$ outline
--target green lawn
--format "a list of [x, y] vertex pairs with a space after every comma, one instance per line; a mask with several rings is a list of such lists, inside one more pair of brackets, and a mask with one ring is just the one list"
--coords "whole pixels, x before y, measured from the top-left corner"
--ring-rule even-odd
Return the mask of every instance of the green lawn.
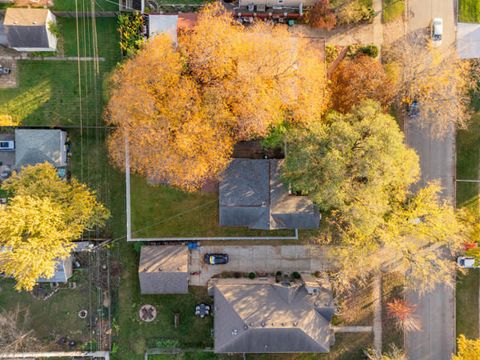
[[[473, 116], [466, 130], [459, 130], [457, 133], [457, 179], [472, 180], [479, 179], [480, 167], [480, 112], [477, 115]], [[457, 198], [457, 206], [462, 207], [466, 206], [477, 211], [480, 205], [479, 200], [479, 184], [475, 183], [467, 183], [457, 182], [456, 196]]]
[[458, 5], [459, 11], [458, 18], [459, 22], [465, 22], [480, 23], [480, 2], [477, 0], [459, 0], [459, 7]]
[[475, 270], [468, 270], [465, 275], [459, 273], [457, 277], [456, 288], [456, 331], [457, 335], [464, 334], [467, 338], [475, 339], [480, 336], [479, 327], [479, 298], [480, 276], [480, 271], [473, 269]]
[[[87, 0], [54, 0], [54, 5], [52, 9], [59, 11], [75, 11], [77, 8], [79, 12], [88, 12], [92, 11], [91, 1]], [[112, 0], [94, 0], [95, 7], [95, 11], [119, 11], [119, 5], [118, 1]]]
[[[17, 292], [14, 288], [14, 281], [9, 279], [0, 279], [0, 311], [14, 312], [18, 309], [21, 315], [18, 326], [25, 328], [23, 329], [33, 330], [34, 336], [51, 349], [61, 350], [54, 342], [60, 338], [66, 336], [77, 341], [79, 348], [90, 340], [90, 332], [88, 328], [88, 319], [79, 319], [77, 313], [82, 309], [90, 309], [90, 290], [86, 273], [80, 273], [77, 271], [72, 279], [77, 283], [77, 289], [61, 289], [47, 300], [37, 300], [30, 293], [24, 292]], [[94, 300], [97, 297], [92, 296]]]
[[390, 22], [399, 18], [403, 15], [405, 8], [405, 0], [383, 0], [383, 9], [382, 18], [385, 23]]
[[256, 231], [243, 228], [226, 228], [218, 226], [218, 195], [209, 193], [186, 193], [163, 185], [155, 186], [150, 186], [142, 176], [131, 176], [132, 231], [134, 237], [196, 237], [223, 236], [292, 236], [294, 231]]
[[[105, 61], [99, 61], [97, 73], [94, 62], [81, 62], [79, 70], [77, 61], [38, 61], [26, 60], [18, 61], [18, 71], [19, 87], [12, 89], [0, 89], [0, 115], [10, 114], [14, 121], [18, 121], [23, 125], [41, 125], [48, 126], [71, 125], [92, 125], [102, 123], [102, 114], [104, 102], [104, 85], [105, 79], [120, 59], [115, 18], [97, 19], [98, 42], [99, 56], [105, 57]], [[58, 18], [63, 36], [63, 45], [66, 55], [77, 55], [75, 18]], [[80, 56], [89, 56], [93, 54], [92, 45], [91, 24], [80, 24], [79, 36], [81, 47]]]
[[[123, 268], [122, 279], [119, 296], [119, 324], [118, 351], [112, 359], [123, 359], [128, 360], [143, 359], [143, 355], [147, 347], [156, 347], [156, 342], [160, 340], [177, 340], [180, 347], [199, 348], [212, 347], [214, 342], [209, 333], [212, 326], [212, 318], [199, 319], [194, 316], [194, 306], [199, 302], [212, 302], [211, 298], [207, 295], [206, 288], [190, 288], [190, 295], [157, 295], [141, 296], [138, 281], [138, 264], [139, 256], [131, 244], [121, 241], [119, 245]], [[138, 309], [143, 304], [153, 304], [157, 310], [157, 319], [151, 323], [141, 323], [138, 318]], [[173, 318], [175, 312], [180, 313], [180, 327], [175, 330]]]
[[120, 61], [119, 36], [117, 29], [117, 17], [97, 17], [92, 24], [92, 18], [79, 18], [78, 23], [79, 33], [78, 31], [79, 48], [77, 52], [77, 20], [73, 17], [58, 17], [57, 19], [64, 42], [64, 52], [65, 56], [76, 56], [78, 52], [82, 56], [95, 56], [95, 50], [94, 42], [96, 33], [96, 40], [98, 44], [98, 56], [105, 58], [108, 63]]

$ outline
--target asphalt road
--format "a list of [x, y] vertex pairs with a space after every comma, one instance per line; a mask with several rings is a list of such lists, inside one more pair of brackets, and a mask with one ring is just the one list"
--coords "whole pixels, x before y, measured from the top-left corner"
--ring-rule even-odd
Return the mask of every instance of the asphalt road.
[[[435, 290], [422, 296], [413, 291], [407, 292], [406, 299], [417, 306], [416, 314], [420, 319], [423, 331], [407, 333], [405, 340], [407, 356], [411, 360], [449, 360], [455, 348], [455, 294], [454, 290], [445, 286], [437, 286]], [[443, 189], [443, 198], [454, 203], [455, 193], [455, 132], [453, 128], [446, 137], [440, 140], [431, 138], [429, 129], [421, 129], [410, 123], [407, 118], [405, 129], [407, 143], [416, 150], [420, 158], [422, 177], [417, 187], [424, 186], [429, 180], [440, 179]], [[409, 0], [407, 32], [417, 32], [425, 28], [427, 32], [433, 18], [438, 17], [442, 18], [444, 23], [442, 48], [447, 48], [454, 45], [455, 37], [455, 0]]]

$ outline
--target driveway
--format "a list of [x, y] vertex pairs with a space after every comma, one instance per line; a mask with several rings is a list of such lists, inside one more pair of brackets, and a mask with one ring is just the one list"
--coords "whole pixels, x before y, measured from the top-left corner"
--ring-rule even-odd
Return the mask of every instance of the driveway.
[[[326, 252], [328, 248], [316, 246], [315, 247], [309, 246], [293, 245], [291, 246], [203, 246], [196, 250], [191, 250], [190, 254], [189, 267], [189, 273], [200, 272], [200, 275], [191, 275], [190, 280], [190, 285], [204, 286], [213, 275], [225, 272], [268, 272], [272, 273], [277, 271], [288, 272], [298, 271], [299, 272], [312, 272], [326, 270], [328, 269], [328, 263], [326, 259]], [[227, 253], [229, 256], [229, 263], [224, 265], [208, 265], [204, 263], [203, 258], [206, 253]]]
[[460, 57], [464, 59], [476, 58], [480, 58], [480, 24], [470, 23], [458, 23], [457, 36], [457, 50]]
[[[433, 291], [423, 296], [414, 291], [407, 291], [406, 299], [417, 306], [416, 313], [422, 324], [423, 330], [418, 332], [410, 332], [406, 334], [405, 343], [407, 355], [410, 360], [449, 360], [455, 348], [455, 290], [444, 286], [437, 286]], [[421, 129], [406, 120], [405, 132], [407, 143], [416, 150], [420, 158], [422, 176], [421, 180], [417, 186], [422, 186], [430, 180], [439, 178], [444, 189], [443, 198], [454, 203], [455, 195], [455, 129], [451, 130], [444, 139], [432, 139], [428, 128]], [[455, 39], [454, 0], [410, 0], [408, 6], [408, 32], [417, 32], [429, 27], [433, 18], [442, 17], [444, 24], [444, 29], [442, 45], [443, 50], [454, 45]]]

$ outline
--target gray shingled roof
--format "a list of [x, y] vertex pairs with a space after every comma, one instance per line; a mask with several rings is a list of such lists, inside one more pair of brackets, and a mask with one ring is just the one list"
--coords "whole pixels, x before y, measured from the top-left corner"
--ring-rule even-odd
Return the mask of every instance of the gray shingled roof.
[[48, 162], [57, 167], [62, 167], [67, 165], [65, 144], [66, 138], [66, 134], [64, 131], [53, 129], [43, 130], [45, 129], [15, 129], [15, 167], [19, 170], [21, 167], [29, 165], [34, 165], [39, 163]]
[[72, 256], [70, 256], [64, 260], [58, 260], [56, 264], [54, 276], [50, 278], [41, 278], [36, 281], [40, 282], [46, 282], [51, 283], [55, 282], [62, 283], [68, 282], [68, 279], [72, 276], [73, 268], [73, 263]]
[[4, 24], [9, 44], [10, 47], [19, 48], [49, 48], [49, 44], [47, 30], [47, 20], [49, 12], [48, 9], [11, 8], [6, 9]]
[[139, 269], [139, 275], [141, 294], [183, 294], [188, 293], [188, 249], [184, 246], [143, 246], [141, 249]]
[[320, 217], [318, 209], [307, 197], [291, 195], [281, 180], [280, 175], [281, 160], [234, 159], [225, 172], [220, 183], [219, 206], [220, 210], [219, 219], [220, 226], [244, 226], [254, 229], [297, 229], [315, 228], [319, 227]]
[[233, 285], [219, 284], [214, 287], [215, 309], [214, 325], [215, 329], [215, 353], [255, 353], [328, 352], [333, 341], [333, 334], [330, 327], [330, 317], [326, 318], [321, 313], [333, 313], [333, 308], [330, 303], [324, 304], [325, 295], [320, 302], [318, 295], [309, 295], [303, 286], [286, 287], [278, 284], [272, 285]]

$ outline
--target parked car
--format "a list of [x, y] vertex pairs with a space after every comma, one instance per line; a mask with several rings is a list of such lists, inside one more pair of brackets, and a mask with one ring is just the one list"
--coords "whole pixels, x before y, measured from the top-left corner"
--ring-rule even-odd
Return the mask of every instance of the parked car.
[[12, 140], [1, 140], [0, 143], [0, 151], [14, 151], [15, 147], [15, 142]]
[[420, 113], [420, 109], [419, 104], [417, 100], [415, 100], [410, 103], [411, 104], [407, 104], [407, 113], [410, 118], [414, 118], [418, 116]]
[[476, 262], [475, 258], [466, 256], [459, 256], [457, 259], [457, 265], [458, 263], [459, 267], [466, 268], [480, 268], [477, 261]]
[[0, 75], [7, 75], [11, 73], [11, 69], [3, 66], [1, 64], [0, 67]]
[[437, 47], [441, 45], [442, 41], [443, 29], [443, 20], [440, 18], [434, 18], [432, 22], [431, 33], [432, 38], [433, 46]]
[[226, 254], [205, 254], [204, 259], [205, 263], [211, 265], [216, 265], [227, 264], [229, 260], [229, 256]]

